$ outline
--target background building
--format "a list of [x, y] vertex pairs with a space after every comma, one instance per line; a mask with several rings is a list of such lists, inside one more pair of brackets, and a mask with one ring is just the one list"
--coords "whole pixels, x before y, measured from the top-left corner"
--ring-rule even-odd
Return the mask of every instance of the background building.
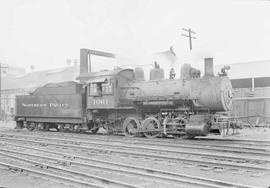
[[75, 81], [77, 76], [79, 75], [79, 64], [73, 64], [75, 65], [56, 69], [40, 71], [34, 71], [29, 73], [21, 72], [17, 72], [17, 74], [10, 74], [2, 77], [1, 103], [1, 119], [7, 119], [12, 117], [15, 112], [15, 95], [24, 95], [34, 91], [38, 87], [42, 86], [48, 83], [58, 82], [71, 81]]

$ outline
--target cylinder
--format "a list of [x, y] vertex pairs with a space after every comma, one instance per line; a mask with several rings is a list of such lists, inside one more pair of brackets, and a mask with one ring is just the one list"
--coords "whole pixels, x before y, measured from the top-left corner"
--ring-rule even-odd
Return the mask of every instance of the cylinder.
[[206, 58], [204, 59], [205, 63], [205, 76], [214, 76], [213, 65], [213, 58]]
[[185, 128], [186, 134], [190, 135], [191, 136], [207, 136], [207, 133], [208, 135], [210, 129], [210, 125], [206, 123], [200, 123], [202, 124], [197, 125], [199, 124], [187, 124]]

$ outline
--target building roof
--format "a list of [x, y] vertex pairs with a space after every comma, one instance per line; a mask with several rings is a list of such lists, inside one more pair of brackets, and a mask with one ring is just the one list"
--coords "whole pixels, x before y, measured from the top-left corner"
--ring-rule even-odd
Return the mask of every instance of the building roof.
[[133, 74], [133, 69], [129, 69], [115, 68], [117, 69], [109, 70], [104, 70], [97, 72], [86, 73], [82, 74], [78, 77], [76, 78], [80, 80], [80, 81], [84, 81], [85, 83], [96, 82], [103, 82], [108, 79], [116, 76], [122, 74], [120, 73], [128, 72], [132, 72]]
[[[250, 78], [266, 77], [270, 77], [270, 60], [265, 60], [261, 61], [254, 61], [239, 63], [229, 64], [225, 64], [230, 66], [230, 70], [228, 71], [228, 75], [230, 79]], [[224, 65], [217, 65], [214, 67], [215, 73], [216, 75]]]
[[25, 74], [26, 72], [24, 68], [18, 67], [8, 66], [7, 64], [6, 68], [2, 69], [3, 71], [2, 77], [13, 77], [20, 74]]
[[71, 81], [75, 81], [77, 76], [79, 75], [79, 66], [69, 66], [71, 67], [67, 67], [49, 70], [41, 71], [37, 71], [29, 73], [23, 75], [19, 75], [12, 77], [3, 77], [2, 80], [2, 90], [15, 89], [27, 89], [39, 87], [49, 83], [60, 82]]

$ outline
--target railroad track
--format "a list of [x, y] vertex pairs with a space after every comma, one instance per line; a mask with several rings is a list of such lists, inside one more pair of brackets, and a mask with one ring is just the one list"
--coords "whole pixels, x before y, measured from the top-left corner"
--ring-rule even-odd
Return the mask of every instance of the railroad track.
[[[153, 144], [138, 142], [133, 142], [123, 143], [120, 141], [115, 141], [99, 139], [87, 140], [87, 141], [80, 139], [79, 138], [75, 140], [54, 138], [55, 137], [49, 137], [37, 138], [36, 136], [32, 136], [18, 135], [24, 138], [43, 139], [49, 139], [66, 143], [81, 145], [85, 144], [88, 145], [97, 145], [105, 147], [108, 146], [125, 148], [126, 149], [144, 149], [150, 151], [164, 152], [168, 153], [168, 152], [176, 154], [181, 154], [196, 155], [208, 157], [214, 157], [218, 158], [227, 157], [228, 159], [237, 160], [245, 160], [247, 159], [246, 155], [245, 157], [239, 156], [233, 156], [226, 154], [222, 153], [224, 152], [229, 153], [243, 154], [247, 155], [251, 154], [256, 157], [252, 159], [253, 158], [249, 158], [250, 160], [255, 161], [257, 160], [266, 163], [270, 162], [268, 159], [270, 155], [269, 151], [265, 149], [257, 150], [259, 149], [255, 148], [255, 151], [249, 151], [253, 149], [251, 148], [247, 151], [232, 149], [228, 150], [230, 149], [211, 148], [207, 147], [207, 146], [203, 148], [201, 146], [187, 145], [174, 145], [173, 148], [175, 149], [171, 149], [172, 146], [168, 145], [158, 144], [159, 145], [154, 144], [155, 148], [145, 147], [148, 146], [153, 146]], [[0, 134], [0, 136], [9, 136], [13, 137], [15, 135], [11, 134]], [[259, 156], [261, 156], [268, 157], [264, 160], [259, 159], [261, 158], [255, 158]], [[215, 153], [216, 154], [203, 153], [203, 151], [211, 151]], [[179, 151], [180, 148], [188, 149], [190, 150], [181, 150]], [[218, 155], [217, 152], [219, 152], [223, 155]], [[162, 146], [165, 148], [160, 148], [160, 146]], [[111, 143], [113, 142], [117, 144], [115, 144]], [[136, 145], [138, 146], [133, 146]]]
[[[44, 136], [52, 138], [58, 137], [71, 139], [76, 139], [77, 142], [92, 141], [90, 142], [96, 141], [106, 143], [110, 143], [133, 145], [139, 145], [159, 147], [168, 148], [181, 149], [179, 148], [185, 149], [196, 150], [196, 151], [200, 150], [216, 152], [224, 152], [244, 154], [252, 154], [256, 156], [262, 154], [262, 155], [266, 155], [270, 154], [270, 146], [268, 147], [263, 147], [259, 146], [253, 147], [248, 147], [241, 145], [242, 146], [220, 145], [218, 142], [217, 144], [213, 143], [195, 143], [185, 142], [181, 140], [178, 142], [169, 142], [171, 143], [161, 141], [160, 139], [158, 140], [147, 139], [147, 140], [143, 139], [139, 139], [135, 140], [133, 138], [131, 139], [127, 139], [124, 137], [106, 137], [102, 136], [93, 138], [92, 136], [85, 137], [75, 136], [71, 134], [55, 134], [37, 133], [35, 132], [31, 134], [32, 133], [27, 132], [26, 135], [33, 136], [32, 135]], [[4, 133], [7, 135], [14, 135], [9, 133], [8, 133]], [[22, 134], [20, 133], [19, 135], [25, 135], [24, 133]]]
[[[31, 132], [23, 130], [16, 130], [16, 133], [22, 133], [26, 135], [31, 135], [35, 134], [36, 135], [57, 136], [70, 138], [71, 137], [77, 139], [83, 139], [94, 140], [92, 139], [101, 140], [99, 139], [114, 141], [119, 141], [123, 142], [126, 141], [130, 141], [135, 143], [138, 142], [158, 144], [166, 146], [173, 145], [182, 144], [202, 146], [206, 146], [224, 148], [224, 147], [229, 148], [233, 148], [237, 150], [242, 148], [256, 150], [256, 149], [261, 150], [268, 150], [269, 152], [270, 145], [270, 141], [258, 140], [231, 139], [226, 139], [222, 138], [218, 139], [208, 138], [200, 138], [187, 140], [185, 139], [179, 139], [167, 138], [169, 139], [161, 138], [157, 138], [151, 139], [140, 137], [128, 138], [130, 137], [125, 137], [118, 135], [111, 135], [109, 136], [105, 135], [101, 135], [82, 133], [78, 134], [68, 132], [64, 133], [60, 132]], [[14, 134], [14, 130], [10, 131], [8, 131]]]
[[[69, 181], [69, 178], [71, 178], [70, 182], [81, 186], [98, 187], [100, 188], [105, 187], [104, 181], [108, 185], [118, 187], [139, 188], [139, 186], [134, 185], [106, 178], [71, 169], [70, 169], [56, 165], [50, 164], [45, 162], [41, 162], [37, 160], [25, 158], [20, 155], [23, 153], [16, 152], [12, 152], [16, 154], [8, 154], [3, 152], [3, 149], [1, 153], [0, 151], [0, 156], [4, 156], [5, 157], [9, 159], [7, 160], [13, 159], [13, 163], [23, 162], [34, 166], [30, 167], [26, 167], [26, 165], [21, 165], [15, 165], [11, 163], [0, 163], [0, 165], [9, 167], [10, 168], [15, 168], [20, 172], [25, 171], [30, 172], [36, 174], [44, 175], [48, 177], [52, 177], [60, 180], [64, 180], [64, 182]], [[100, 182], [99, 184], [87, 181], [89, 179]], [[43, 170], [34, 170], [33, 167], [35, 167]], [[40, 155], [35, 155], [40, 159], [43, 157]], [[56, 175], [60, 173], [62, 174], [60, 175]], [[75, 176], [76, 178], [73, 177]]]
[[[203, 167], [208, 168], [207, 172], [211, 172], [215, 173], [215, 168], [221, 172], [231, 172], [237, 176], [239, 170], [239, 177], [248, 176], [253, 177], [253, 175], [259, 177], [269, 177], [269, 142], [257, 140], [253, 141], [224, 139], [209, 139], [201, 138], [194, 140], [172, 139], [159, 139], [131, 138], [119, 136], [113, 136], [81, 134], [54, 132], [30, 132], [22, 130], [10, 131], [5, 131], [0, 134], [0, 149], [6, 145], [14, 148], [10, 150], [13, 151], [17, 148], [23, 148], [28, 150], [30, 155], [33, 151], [44, 150], [44, 153], [57, 154], [56, 147], [58, 151], [58, 157], [67, 159], [73, 161], [86, 163], [98, 163], [104, 167], [112, 166], [118, 169], [120, 166], [126, 170], [132, 169], [141, 173], [160, 175], [161, 177], [166, 176], [165, 179], [152, 177], [153, 179], [166, 181], [171, 178], [184, 178], [184, 182], [180, 183], [169, 180], [172, 184], [184, 184], [185, 180], [196, 182], [192, 186], [188, 185], [187, 187], [193, 187], [200, 185], [196, 183], [208, 184], [213, 187], [252, 187], [244, 184], [254, 185], [251, 180], [250, 183], [238, 184], [230, 183], [231, 179], [223, 179], [224, 181], [206, 178], [202, 178], [203, 174], [199, 173], [199, 176], [190, 176], [196, 179], [189, 179], [190, 175], [181, 173], [177, 173], [171, 169], [168, 171], [163, 171], [162, 165], [156, 165], [161, 169], [155, 169], [147, 167], [141, 162], [141, 166], [136, 163], [130, 163], [126, 161], [134, 159], [149, 161], [162, 161], [170, 166], [174, 163], [177, 167], [184, 168], [190, 165], [193, 171], [197, 169], [201, 171]], [[26, 153], [15, 153], [0, 150], [1, 153], [31, 157]], [[61, 160], [60, 163], [68, 164], [69, 161]], [[245, 160], [245, 163], [235, 164], [234, 163], [242, 162], [238, 160]], [[176, 156], [171, 154], [182, 155], [186, 155], [187, 157]], [[161, 151], [157, 151], [157, 148], [166, 148]], [[196, 156], [197, 158], [190, 158], [190, 154]], [[117, 162], [103, 161], [109, 159]], [[232, 161], [230, 162], [222, 162], [219, 160]], [[200, 152], [205, 155], [201, 158]], [[160, 152], [167, 152], [167, 154], [161, 154]], [[215, 160], [208, 161], [210, 157]], [[121, 160], [114, 160], [119, 157]], [[220, 156], [220, 152], [225, 155]], [[198, 157], [203, 159], [198, 161]], [[80, 154], [75, 156], [73, 153]]]
[[251, 144], [255, 143], [258, 144], [264, 144], [269, 146], [270, 144], [270, 140], [265, 140], [251, 139], [247, 140], [249, 139], [236, 139], [220, 138], [208, 138], [198, 137], [200, 138], [196, 138], [196, 140], [203, 141], [224, 141], [233, 143], [234, 142], [240, 143]]
[[43, 171], [37, 170], [30, 168], [28, 168], [22, 165], [16, 165], [11, 163], [5, 162], [0, 162], [0, 166], [6, 167], [9, 170], [20, 172], [25, 172], [35, 176], [37, 175], [47, 179], [48, 178], [51, 180], [59, 182], [66, 184], [70, 184], [82, 186], [87, 186], [97, 188], [103, 188], [102, 186], [98, 186], [98, 185], [83, 181], [72, 178], [59, 175], [55, 175], [51, 173], [48, 173]]
[[[13, 142], [14, 141], [42, 145], [49, 145], [61, 147], [66, 147], [75, 149], [80, 150], [85, 150], [100, 151], [108, 153], [114, 153], [124, 155], [131, 155], [139, 157], [144, 157], [160, 159], [166, 161], [189, 162], [194, 164], [200, 164], [222, 168], [237, 169], [242, 170], [266, 172], [270, 172], [269, 166], [264, 165], [269, 163], [269, 160], [265, 159], [264, 160], [260, 159], [249, 158], [245, 157], [245, 158], [231, 156], [217, 155], [204, 153], [204, 154], [196, 152], [184, 152], [178, 151], [161, 150], [150, 148], [145, 148], [131, 146], [117, 146], [108, 144], [88, 143], [95, 146], [80, 146], [81, 143], [72, 141], [53, 138], [43, 137], [42, 138], [33, 136], [25, 136], [19, 135], [21, 136], [15, 135], [21, 138], [0, 137], [0, 140], [9, 141]], [[202, 156], [202, 158], [195, 158], [179, 156], [175, 156], [176, 153], [192, 155], [198, 156]], [[244, 162], [249, 161], [255, 161], [255, 164], [251, 164], [247, 163], [243, 164], [239, 164], [239, 160], [244, 160]], [[157, 152], [155, 153], [150, 153], [149, 150]], [[130, 151], [135, 148], [138, 150], [136, 151]], [[47, 140], [45, 141], [36, 141], [38, 140]], [[236, 161], [234, 162], [228, 162], [226, 161]], [[65, 142], [63, 143], [56, 143], [58, 142]], [[49, 140], [54, 142], [48, 142]], [[70, 142], [72, 144], [66, 144]], [[126, 150], [122, 150], [125, 147]], [[164, 154], [165, 151], [168, 154]], [[159, 153], [162, 151], [163, 154]], [[171, 154], [169, 155], [169, 151]], [[222, 162], [225, 160], [226, 162]]]
[[[92, 138], [93, 137], [87, 138], [82, 138], [75, 136], [77, 137], [71, 137], [74, 139], [90, 141], [100, 141], [107, 142], [122, 143], [136, 145], [146, 145], [162, 147], [171, 148], [178, 148], [176, 149], [182, 148], [197, 149], [201, 149], [203, 145], [203, 149], [205, 150], [220, 151], [225, 152], [229, 152], [248, 153], [252, 153], [252, 151], [256, 151], [255, 152], [254, 154], [258, 154], [260, 151], [262, 154], [266, 153], [270, 153], [270, 146], [268, 147], [252, 147], [240, 146], [222, 145], [212, 144], [208, 142], [208, 143], [191, 143], [182, 141], [182, 140], [178, 142], [172, 142], [164, 143], [163, 140], [141, 139], [136, 140], [130, 139], [111, 139], [107, 137], [103, 138], [98, 137]], [[64, 137], [68, 138], [68, 136], [61, 136], [62, 138]]]
[[[71, 155], [68, 153], [58, 152], [46, 149], [47, 150], [38, 148], [15, 144], [5, 143], [8, 145], [18, 148], [23, 148], [40, 152], [44, 154], [32, 154], [24, 152], [17, 151], [11, 148], [7, 149], [0, 149], [0, 156], [4, 156], [10, 159], [11, 158], [19, 160], [48, 168], [47, 167], [59, 170], [59, 167], [45, 163], [38, 162], [33, 158], [42, 159], [49, 160], [55, 162], [64, 164], [68, 164], [71, 166], [80, 166], [93, 168], [97, 169], [123, 173], [126, 174], [131, 174], [136, 176], [140, 176], [144, 178], [156, 179], [158, 181], [164, 181], [182, 185], [190, 187], [190, 186], [195, 187], [232, 187], [247, 188], [251, 188], [252, 186], [245, 185], [206, 178], [203, 178], [194, 176], [190, 176], [183, 174], [175, 173], [162, 170], [152, 169], [154, 168], [148, 168], [120, 163], [110, 162], [102, 160], [88, 158], [76, 155]], [[136, 186], [130, 186], [130, 184], [124, 184], [118, 181], [110, 180], [106, 179], [107, 183], [112, 184], [118, 185], [126, 187], [138, 187]], [[61, 156], [62, 158], [58, 158], [44, 155], [49, 153], [55, 155]], [[70, 173], [74, 173], [74, 171], [71, 172], [70, 170], [61, 167], [60, 170], [68, 171]], [[74, 160], [79, 159], [87, 161], [88, 162], [79, 162]], [[31, 160], [21, 157], [23, 156], [27, 156], [32, 158]], [[98, 162], [98, 164], [88, 163], [91, 162]], [[63, 159], [63, 157], [68, 158], [73, 160]], [[94, 178], [102, 179], [102, 177], [95, 177]], [[75, 172], [77, 175], [80, 174], [79, 172]], [[93, 178], [92, 176], [89, 177]]]

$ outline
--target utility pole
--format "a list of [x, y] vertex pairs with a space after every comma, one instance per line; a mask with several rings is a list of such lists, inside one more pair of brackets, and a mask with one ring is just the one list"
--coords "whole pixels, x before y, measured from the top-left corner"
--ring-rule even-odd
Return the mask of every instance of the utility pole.
[[0, 61], [0, 120], [2, 116], [2, 104], [1, 106], [2, 100], [2, 68], [9, 68], [6, 66], [2, 66], [2, 64]]
[[189, 38], [189, 42], [190, 50], [192, 50], [192, 39], [196, 39], [196, 37], [193, 37], [192, 34], [197, 34], [189, 28], [190, 29], [182, 28], [183, 31], [188, 32], [188, 35], [182, 33], [182, 36], [188, 37]]

